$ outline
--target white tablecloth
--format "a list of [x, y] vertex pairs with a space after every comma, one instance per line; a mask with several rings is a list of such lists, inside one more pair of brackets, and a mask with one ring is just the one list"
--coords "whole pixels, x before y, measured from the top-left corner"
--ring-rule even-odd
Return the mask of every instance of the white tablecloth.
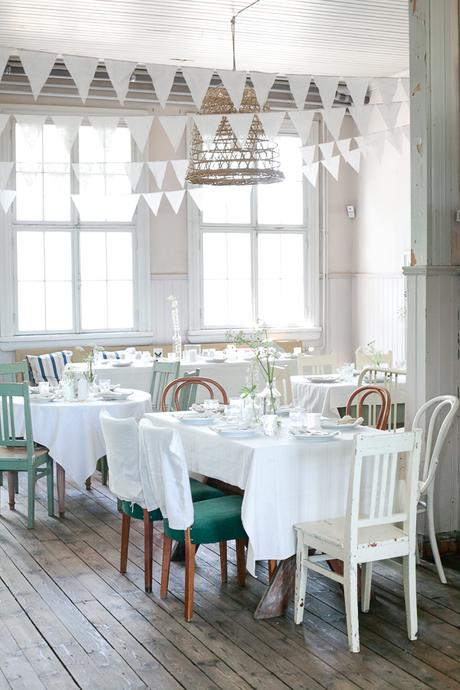
[[[247, 385], [249, 362], [245, 361], [227, 361], [220, 363], [201, 361], [194, 362], [181, 362], [179, 375], [183, 376], [186, 371], [191, 371], [198, 368], [201, 376], [207, 377], [218, 381], [224, 388], [229, 396], [236, 396], [240, 394], [243, 386]], [[150, 391], [153, 364], [146, 364], [141, 361], [135, 361], [128, 367], [114, 367], [111, 363], [96, 367], [96, 372], [99, 378], [110, 379], [113, 384], [118, 384], [123, 387], [146, 391]], [[297, 357], [277, 360], [277, 365], [288, 367], [290, 376], [297, 372]], [[206, 392], [198, 391], [198, 400], [209, 396]]]
[[[286, 435], [270, 438], [262, 436], [246, 439], [235, 439], [223, 438], [207, 427], [194, 427], [183, 424], [170, 413], [148, 414], [157, 424], [174, 427], [179, 431], [183, 442], [189, 471], [212, 477], [239, 487], [245, 490], [242, 508], [242, 521], [249, 537], [248, 570], [254, 575], [255, 561], [271, 559], [282, 560], [295, 554], [295, 538], [293, 525], [298, 522], [344, 516], [352, 454], [353, 433], [342, 433], [340, 439], [326, 442], [310, 442], [292, 439]], [[371, 429], [368, 433], [382, 433]]]
[[[306, 376], [291, 376], [291, 384], [294, 404], [310, 412], [317, 412], [329, 417], [339, 417], [337, 407], [345, 407], [350, 396], [357, 387], [358, 383], [358, 377], [355, 377], [353, 382], [340, 381], [335, 383], [313, 383], [307, 380]], [[395, 385], [391, 386], [391, 401], [398, 404], [406, 402], [406, 391], [405, 380], [399, 380]]]
[[[97, 460], [105, 454], [105, 445], [99, 419], [100, 411], [106, 409], [112, 416], [120, 418], [133, 417], [140, 419], [151, 407], [150, 394], [140, 391], [134, 391], [130, 398], [124, 401], [99, 401], [34, 403], [31, 396], [31, 408], [33, 435], [34, 440], [48, 448], [53, 459], [63, 467], [68, 477], [81, 484], [95, 472]], [[24, 409], [22, 400], [17, 399], [14, 406], [15, 424], [19, 434], [24, 434]]]

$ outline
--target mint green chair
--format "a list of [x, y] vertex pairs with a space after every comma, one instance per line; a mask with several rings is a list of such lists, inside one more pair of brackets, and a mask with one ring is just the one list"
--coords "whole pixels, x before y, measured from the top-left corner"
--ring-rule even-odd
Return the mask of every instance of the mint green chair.
[[[0, 383], [12, 383], [25, 381], [29, 381], [29, 369], [27, 361], [24, 361], [19, 363], [6, 363], [0, 364]], [[18, 476], [15, 472], [14, 475], [15, 493], [18, 493]], [[3, 486], [3, 473], [0, 471], [0, 487]]]
[[180, 365], [180, 361], [166, 362], [154, 361], [152, 368], [152, 375], [150, 391], [152, 402], [152, 408], [153, 412], [159, 412], [161, 409], [161, 400], [163, 392], [166, 387], [171, 380], [178, 378]]
[[[37, 479], [47, 476], [48, 515], [54, 516], [53, 473], [53, 461], [48, 453], [48, 449], [35, 445], [33, 439], [29, 392], [29, 383], [25, 381], [21, 383], [0, 383], [1, 424], [0, 433], [0, 472], [9, 471], [9, 506], [12, 511], [15, 506], [13, 473], [21, 472], [27, 472], [28, 488], [28, 517], [27, 524], [28, 528], [34, 528], [35, 504], [35, 486]], [[18, 436], [15, 427], [13, 398], [22, 398], [24, 407], [24, 436]]]

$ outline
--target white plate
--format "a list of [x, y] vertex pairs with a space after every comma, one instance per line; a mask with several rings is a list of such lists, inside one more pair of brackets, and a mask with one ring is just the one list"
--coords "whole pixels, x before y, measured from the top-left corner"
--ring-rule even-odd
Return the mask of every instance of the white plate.
[[56, 396], [54, 395], [44, 396], [39, 394], [35, 394], [37, 395], [34, 395], [30, 398], [31, 402], [41, 404], [53, 402], [56, 398]]
[[304, 377], [308, 380], [313, 383], [333, 383], [337, 382], [341, 380], [341, 376], [332, 374], [325, 374], [321, 375], [309, 375]]
[[360, 429], [362, 426], [362, 422], [356, 422], [350, 423], [340, 424], [333, 420], [325, 420], [320, 422], [323, 429], [340, 430], [346, 431], [347, 430]]
[[126, 367], [131, 366], [132, 362], [131, 361], [117, 360], [113, 360], [115, 361], [111, 362], [112, 366], [117, 367]]
[[254, 437], [259, 435], [258, 431], [253, 429], [246, 429], [224, 428], [215, 429], [216, 433], [226, 437], [233, 438], [249, 438]]
[[295, 433], [289, 432], [293, 439], [312, 442], [325, 442], [330, 441], [337, 437], [339, 433], [338, 431], [333, 432], [313, 433], [308, 432], [304, 433], [294, 432]]
[[107, 401], [125, 400], [131, 395], [131, 391], [122, 391], [124, 392], [118, 391], [111, 391], [103, 392], [99, 394], [100, 399]]
[[225, 363], [226, 359], [224, 358], [211, 358], [204, 360], [208, 363]]
[[212, 424], [216, 421], [214, 416], [208, 417], [203, 416], [195, 417], [189, 417], [185, 416], [180, 418], [180, 422], [187, 425], [198, 426], [204, 426]]

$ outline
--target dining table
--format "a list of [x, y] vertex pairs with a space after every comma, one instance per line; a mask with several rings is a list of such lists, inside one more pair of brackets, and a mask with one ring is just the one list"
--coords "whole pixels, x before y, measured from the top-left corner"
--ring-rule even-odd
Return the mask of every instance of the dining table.
[[[290, 432], [288, 419], [282, 420], [280, 430], [272, 437], [257, 431], [247, 437], [230, 437], [221, 435], [214, 424], [197, 426], [186, 423], [180, 413], [165, 412], [145, 415], [156, 425], [173, 428], [179, 432], [183, 445], [189, 472], [215, 479], [243, 491], [242, 521], [248, 537], [247, 570], [256, 576], [256, 561], [278, 561], [277, 570], [255, 613], [257, 619], [281, 615], [287, 605], [294, 578], [296, 542], [293, 525], [297, 523], [339, 517], [345, 514], [349, 476], [351, 467], [356, 430], [339, 432], [332, 438], [320, 439], [294, 436]], [[359, 426], [359, 433], [387, 433]]]
[[[151, 395], [143, 391], [132, 390], [126, 400], [104, 400], [95, 398], [68, 401], [61, 399], [44, 401], [37, 395], [30, 395], [30, 402], [33, 436], [35, 442], [48, 448], [56, 466], [59, 513], [63, 517], [65, 510], [65, 483], [66, 477], [81, 485], [94, 473], [99, 459], [105, 455], [106, 451], [100, 420], [100, 411], [107, 410], [112, 417], [123, 418], [132, 417], [139, 419], [147, 412], [151, 410]], [[19, 434], [24, 434], [24, 399], [14, 398], [14, 416], [16, 428]]]

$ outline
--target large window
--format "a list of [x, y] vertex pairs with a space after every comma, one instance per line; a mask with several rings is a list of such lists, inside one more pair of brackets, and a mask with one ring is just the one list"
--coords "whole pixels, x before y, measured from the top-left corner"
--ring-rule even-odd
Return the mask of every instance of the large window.
[[[52, 124], [44, 124], [39, 131], [30, 131], [23, 125], [15, 124], [14, 143], [16, 166], [16, 198], [13, 228], [16, 251], [16, 316], [14, 325], [16, 333], [74, 332], [134, 329], [134, 239], [135, 227], [132, 217], [132, 210], [122, 204], [123, 195], [130, 195], [131, 188], [126, 164], [131, 161], [131, 140], [128, 128], [101, 129], [86, 125], [80, 127], [71, 149], [61, 129]], [[78, 208], [71, 202], [71, 194], [81, 195]]]
[[194, 262], [198, 275], [196, 295], [200, 301], [199, 320], [195, 319], [195, 328], [205, 330], [220, 330], [230, 327], [248, 327], [261, 320], [274, 329], [303, 329], [311, 323], [311, 304], [309, 287], [309, 240], [312, 230], [312, 219], [315, 215], [302, 173], [301, 143], [297, 136], [285, 135], [278, 138], [281, 166], [286, 179], [281, 183], [251, 187], [233, 187], [205, 188], [201, 211], [196, 223], [199, 235], [200, 258]]

